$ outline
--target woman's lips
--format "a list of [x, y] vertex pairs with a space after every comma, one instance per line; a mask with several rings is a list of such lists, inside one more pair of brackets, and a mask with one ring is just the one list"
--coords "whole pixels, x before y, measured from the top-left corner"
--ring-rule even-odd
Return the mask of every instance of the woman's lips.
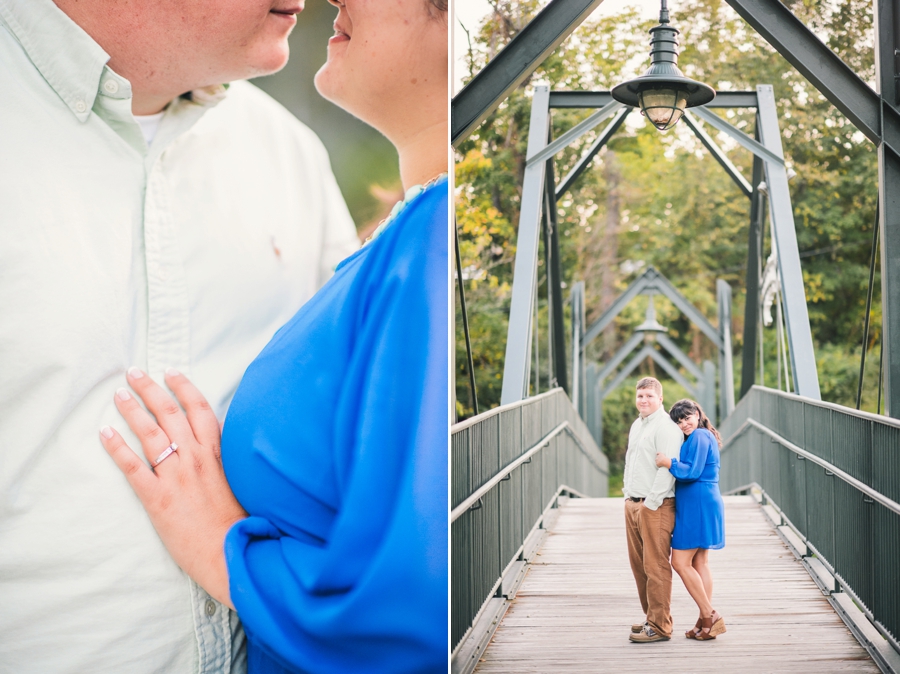
[[350, 35], [346, 33], [335, 25], [334, 27], [335, 33], [328, 41], [329, 44], [333, 44], [350, 41]]

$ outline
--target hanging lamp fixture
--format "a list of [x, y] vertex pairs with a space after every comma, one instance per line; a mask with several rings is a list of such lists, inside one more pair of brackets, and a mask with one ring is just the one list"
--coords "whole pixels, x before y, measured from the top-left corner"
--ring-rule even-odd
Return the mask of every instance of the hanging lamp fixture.
[[716, 92], [712, 87], [684, 76], [677, 65], [678, 55], [678, 30], [669, 25], [669, 14], [665, 0], [661, 0], [660, 24], [649, 31], [651, 35], [651, 65], [643, 75], [615, 86], [611, 91], [612, 98], [627, 105], [640, 108], [642, 113], [661, 131], [669, 130], [679, 121], [686, 108], [707, 104], [714, 99]]
[[645, 341], [650, 342], [654, 341], [656, 337], [656, 333], [662, 333], [664, 334], [668, 332], [667, 328], [662, 325], [657, 321], [653, 297], [653, 293], [649, 293], [649, 301], [645, 316], [645, 321], [634, 329], [637, 332], [644, 334]]

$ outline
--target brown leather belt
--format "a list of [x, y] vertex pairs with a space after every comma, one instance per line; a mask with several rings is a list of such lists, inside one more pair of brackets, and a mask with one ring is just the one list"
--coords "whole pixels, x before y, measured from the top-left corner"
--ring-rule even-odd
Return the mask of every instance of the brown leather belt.
[[626, 497], [631, 501], [639, 503], [644, 501], [646, 499], [643, 497], [639, 498], [635, 497]]

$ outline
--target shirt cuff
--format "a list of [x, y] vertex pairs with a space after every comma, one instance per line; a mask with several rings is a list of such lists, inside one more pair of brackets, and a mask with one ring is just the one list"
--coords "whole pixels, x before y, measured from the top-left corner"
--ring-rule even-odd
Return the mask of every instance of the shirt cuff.
[[660, 507], [662, 500], [657, 500], [647, 496], [643, 503], [645, 507], [652, 511], [656, 511]]

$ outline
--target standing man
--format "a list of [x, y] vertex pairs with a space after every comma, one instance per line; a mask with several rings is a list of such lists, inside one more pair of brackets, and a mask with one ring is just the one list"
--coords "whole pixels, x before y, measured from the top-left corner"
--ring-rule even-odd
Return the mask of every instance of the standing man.
[[134, 364], [160, 382], [169, 367], [185, 373], [204, 393], [220, 421], [245, 369], [272, 336], [330, 276], [334, 265], [360, 245], [320, 141], [276, 102], [242, 79], [278, 71], [288, 59], [288, 39], [304, 0], [151, 0], [0, 0], [0, 237], [0, 673], [5, 674], [227, 674], [247, 668], [243, 634], [235, 614], [192, 582], [170, 558], [133, 491], [97, 440], [101, 425], [125, 427], [112, 401]]
[[673, 458], [678, 457], [684, 435], [662, 406], [663, 392], [661, 383], [656, 378], [646, 377], [636, 383], [636, 405], [640, 416], [631, 427], [625, 461], [623, 491], [625, 498], [625, 514], [629, 559], [646, 619], [644, 623], [632, 625], [630, 640], [638, 643], [669, 640], [672, 632], [671, 603], [672, 571], [670, 563], [671, 539], [675, 519], [674, 478], [668, 470], [656, 466], [657, 451]]

